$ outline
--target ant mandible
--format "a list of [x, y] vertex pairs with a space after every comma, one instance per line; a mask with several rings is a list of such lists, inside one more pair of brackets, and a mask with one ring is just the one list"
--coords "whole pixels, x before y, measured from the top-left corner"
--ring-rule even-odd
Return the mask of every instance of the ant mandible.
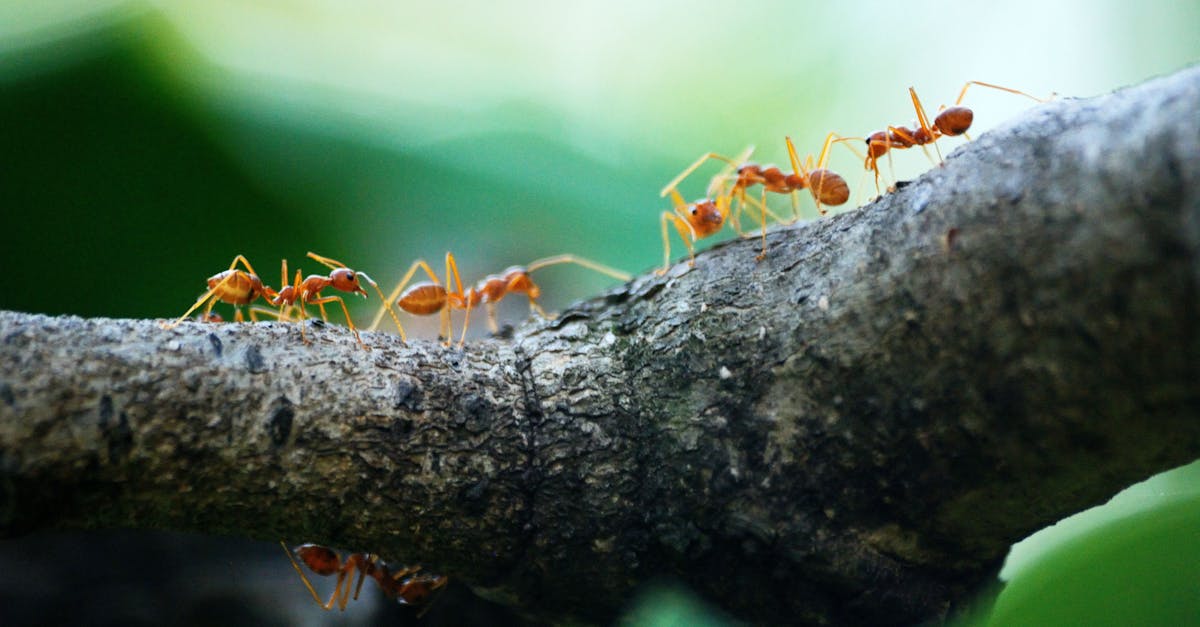
[[[448, 346], [452, 341], [450, 311], [457, 309], [466, 312], [458, 346], [464, 345], [471, 310], [482, 304], [486, 305], [490, 329], [494, 333], [498, 331], [495, 305], [509, 293], [522, 293], [528, 297], [531, 310], [544, 317], [549, 317], [536, 301], [541, 295], [540, 287], [532, 281], [531, 273], [547, 266], [572, 263], [624, 281], [631, 280], [631, 275], [578, 256], [566, 254], [539, 259], [525, 266], [513, 266], [498, 274], [488, 276], [470, 288], [464, 289], [454, 256], [448, 251], [445, 260], [445, 285], [424, 259], [415, 261], [384, 302], [372, 322], [370, 330], [377, 329], [386, 308], [396, 322], [398, 330], [403, 334], [398, 318], [391, 309], [392, 304], [411, 315], [431, 315], [437, 313], [441, 316], [439, 335]], [[418, 270], [422, 270], [431, 280], [408, 286], [409, 281]]]
[[[303, 544], [290, 550], [282, 539], [280, 543], [297, 573], [313, 598], [323, 610], [331, 610], [336, 603], [341, 612], [351, 599], [357, 600], [366, 576], [374, 579], [388, 598], [393, 598], [405, 605], [419, 606], [428, 603], [434, 592], [446, 585], [449, 579], [442, 575], [420, 572], [421, 566], [404, 566], [394, 570], [377, 555], [368, 553], [351, 553], [343, 562], [338, 553], [328, 547], [312, 544]], [[297, 556], [313, 573], [322, 576], [338, 575], [335, 587], [328, 601], [323, 601], [296, 561]], [[358, 578], [351, 598], [351, 583], [357, 570]]]
[[324, 305], [335, 301], [341, 306], [348, 326], [353, 333], [359, 345], [368, 350], [353, 322], [343, 298], [337, 295], [321, 296], [321, 290], [329, 288], [344, 292], [358, 294], [366, 298], [368, 292], [361, 286], [360, 279], [371, 285], [382, 297], [382, 293], [377, 284], [365, 273], [353, 270], [337, 261], [309, 251], [308, 257], [331, 269], [329, 275], [310, 275], [302, 279], [302, 273], [297, 269], [292, 285], [287, 284], [287, 261], [282, 261], [282, 280], [284, 284], [271, 300], [271, 304], [280, 307], [278, 317], [282, 319], [291, 318], [284, 313], [293, 310], [297, 311], [301, 325], [301, 338], [308, 343], [303, 322], [308, 316], [304, 305], [317, 305], [324, 321], [328, 319]]
[[1045, 100], [1015, 89], [979, 81], [968, 81], [962, 88], [953, 106], [941, 107], [931, 123], [913, 87], [909, 87], [909, 92], [917, 117], [918, 128], [913, 129], [903, 126], [888, 126], [886, 130], [872, 133], [866, 137], [867, 153], [863, 167], [874, 172], [877, 191], [879, 193], [879, 175], [878, 159], [893, 149], [905, 149], [915, 146], [933, 144], [940, 162], [942, 157], [936, 141], [943, 136], [952, 137], [962, 135], [969, 139], [967, 133], [973, 122], [973, 111], [969, 108], [961, 105], [969, 88], [974, 85], [995, 89], [1027, 97], [1039, 103]]
[[[264, 285], [246, 258], [238, 253], [227, 270], [214, 275], [207, 279], [208, 290], [182, 315], [171, 323], [161, 323], [162, 328], [169, 329], [178, 325], [202, 305], [207, 305], [199, 318], [203, 321], [219, 320], [220, 316], [211, 312], [218, 300], [235, 306], [235, 321], [240, 322], [245, 321], [240, 307], [250, 304], [262, 296], [269, 301], [278, 294], [271, 288]], [[252, 320], [257, 321], [256, 310], [252, 308], [250, 314]], [[245, 270], [236, 268], [240, 264]]]

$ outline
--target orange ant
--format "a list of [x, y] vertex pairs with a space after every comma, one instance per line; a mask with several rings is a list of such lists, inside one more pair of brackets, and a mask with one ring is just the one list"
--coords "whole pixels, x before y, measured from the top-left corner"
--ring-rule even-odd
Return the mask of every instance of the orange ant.
[[[701, 164], [711, 157], [707, 153], [677, 176], [660, 191], [660, 197], [671, 196], [673, 210], [661, 212], [660, 219], [664, 249], [664, 265], [656, 274], [664, 275], [670, 266], [668, 223], [673, 224], [681, 239], [689, 251], [691, 267], [695, 265], [694, 243], [700, 239], [716, 234], [724, 225], [729, 214], [732, 193], [714, 193], [714, 189], [719, 189], [721, 181], [725, 179], [732, 168], [749, 157], [753, 150], [751, 145], [735, 159], [713, 156], [727, 162], [728, 167], [715, 177], [706, 197], [688, 204], [677, 190], [677, 185]], [[739, 235], [743, 234], [735, 219], [739, 215], [735, 213], [734, 228]]]
[[[338, 553], [328, 547], [312, 544], [303, 544], [290, 550], [282, 539], [280, 543], [303, 583], [319, 606], [326, 611], [331, 610], [336, 603], [340, 611], [344, 611], [351, 598], [350, 589], [356, 570], [359, 574], [352, 598], [357, 601], [365, 578], [369, 576], [376, 581], [385, 595], [406, 605], [421, 606], [429, 602], [434, 592], [444, 587], [449, 582], [446, 576], [428, 573], [420, 573], [421, 566], [404, 566], [394, 570], [377, 555], [368, 553], [351, 553], [343, 562]], [[313, 586], [296, 561], [297, 556], [314, 573], [321, 576], [337, 575], [336, 585], [328, 601], [323, 602]]]
[[968, 81], [962, 88], [953, 106], [948, 107], [942, 106], [931, 124], [926, 113], [913, 87], [909, 87], [909, 92], [917, 117], [918, 128], [914, 129], [902, 126], [888, 126], [886, 130], [874, 132], [866, 138], [867, 154], [864, 164], [865, 168], [874, 172], [878, 194], [880, 171], [878, 165], [878, 159], [892, 150], [933, 144], [940, 162], [943, 159], [935, 141], [944, 136], [952, 137], [962, 135], [969, 139], [967, 133], [973, 122], [973, 111], [969, 108], [961, 105], [969, 88], [974, 85], [995, 89], [1027, 97], [1038, 102], [1045, 102], [1045, 100], [1014, 89], [980, 81]]
[[[753, 148], [747, 148], [736, 160], [711, 152], [703, 155], [664, 187], [659, 196], [673, 195], [674, 213], [664, 212], [661, 218], [665, 253], [664, 267], [659, 273], [663, 273], [669, 265], [669, 244], [666, 226], [667, 218], [671, 219], [692, 256], [694, 266], [694, 253], [691, 242], [717, 232], [728, 212], [729, 199], [736, 195], [739, 203], [731, 221], [740, 236], [739, 218], [747, 203], [745, 189], [762, 184], [761, 199], [756, 202], [760, 210], [762, 249], [757, 258], [761, 261], [767, 254], [766, 234], [768, 214], [778, 222], [783, 221], [766, 206], [766, 193], [790, 194], [794, 221], [799, 218], [797, 191], [809, 189], [820, 215], [826, 215], [823, 205], [838, 206], [849, 199], [849, 187], [841, 176], [826, 167], [830, 147], [836, 135], [829, 133], [819, 157], [815, 162], [811, 154], [801, 163], [791, 138], [785, 137], [793, 172], [788, 175], [775, 165], [763, 166], [745, 161]], [[732, 168], [736, 168], [736, 177], [725, 171], [715, 177], [709, 187], [709, 198], [687, 205], [676, 190], [677, 185], [709, 159], [724, 161]], [[732, 181], [728, 191], [715, 194], [715, 200], [711, 200], [714, 189], [719, 190], [727, 179]]]
[[[393, 318], [402, 337], [404, 333], [397, 316], [391, 309], [391, 304], [413, 315], [431, 315], [438, 312], [441, 316], [440, 335], [448, 346], [452, 340], [450, 314], [451, 309], [463, 310], [465, 314], [459, 345], [463, 346], [468, 327], [470, 311], [482, 303], [486, 306], [490, 330], [495, 334], [499, 329], [496, 319], [495, 305], [508, 294], [521, 293], [528, 297], [531, 310], [544, 317], [551, 317], [535, 302], [541, 295], [540, 287], [532, 280], [531, 273], [547, 266], [572, 263], [623, 281], [633, 278], [626, 273], [575, 255], [565, 254], [539, 259], [525, 266], [512, 266], [499, 274], [489, 275], [475, 285], [464, 290], [454, 255], [448, 252], [446, 258], [445, 286], [425, 260], [416, 260], [386, 299], [373, 321], [370, 330], [376, 330], [386, 309]], [[407, 286], [418, 269], [423, 270], [431, 280]]]
[[[275, 298], [277, 293], [271, 288], [264, 285], [246, 258], [240, 254], [234, 258], [227, 270], [214, 275], [207, 279], [208, 290], [181, 316], [173, 322], [160, 324], [165, 329], [174, 328], [202, 305], [207, 305], [199, 318], [203, 321], [221, 320], [220, 314], [213, 314], [212, 309], [218, 301], [227, 303], [235, 306], [235, 321], [244, 322], [241, 307], [249, 304], [262, 297], [268, 300]], [[256, 310], [252, 308], [250, 314], [252, 320], [257, 321]], [[246, 270], [237, 269], [240, 263]]]
[[348, 326], [363, 349], [369, 349], [362, 340], [353, 322], [343, 298], [339, 296], [321, 296], [320, 292], [324, 289], [329, 288], [344, 292], [359, 294], [365, 298], [367, 293], [360, 283], [360, 279], [370, 284], [382, 297], [382, 293], [377, 284], [365, 273], [353, 270], [335, 260], [309, 252], [308, 257], [331, 269], [329, 275], [310, 275], [302, 279], [302, 272], [297, 269], [293, 283], [287, 285], [287, 260], [283, 260], [281, 273], [283, 286], [271, 300], [271, 304], [280, 308], [277, 317], [281, 319], [290, 319], [289, 311], [296, 311], [301, 322], [301, 336], [307, 344], [303, 322], [307, 317], [305, 305], [318, 305], [323, 321], [328, 319], [324, 305], [335, 301], [341, 306]]

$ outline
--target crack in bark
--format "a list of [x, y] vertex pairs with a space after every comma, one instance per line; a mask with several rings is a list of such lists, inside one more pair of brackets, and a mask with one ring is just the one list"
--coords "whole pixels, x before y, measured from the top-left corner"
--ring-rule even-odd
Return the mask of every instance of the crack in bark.
[[514, 562], [521, 565], [535, 541], [536, 532], [533, 522], [536, 516], [537, 498], [540, 489], [541, 479], [538, 461], [537, 433], [544, 416], [541, 399], [533, 379], [532, 362], [519, 343], [513, 343], [515, 362], [522, 388], [524, 411], [524, 424], [522, 430], [525, 444], [521, 491], [524, 497], [524, 515], [519, 524], [522, 536], [514, 556]]

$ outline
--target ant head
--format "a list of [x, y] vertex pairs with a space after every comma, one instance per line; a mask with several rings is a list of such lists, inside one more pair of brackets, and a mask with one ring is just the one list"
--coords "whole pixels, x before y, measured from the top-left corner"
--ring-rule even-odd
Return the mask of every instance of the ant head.
[[365, 297], [367, 294], [364, 288], [359, 283], [358, 273], [348, 268], [339, 268], [332, 271], [329, 276], [331, 282], [331, 286], [335, 289], [346, 292], [358, 293]]
[[717, 202], [710, 199], [694, 202], [689, 207], [688, 221], [697, 234], [701, 237], [710, 235], [718, 231], [724, 224], [725, 216]]
[[691, 205], [690, 212], [694, 220], [709, 222], [721, 220], [720, 212], [715, 201], [708, 199], [696, 202]]

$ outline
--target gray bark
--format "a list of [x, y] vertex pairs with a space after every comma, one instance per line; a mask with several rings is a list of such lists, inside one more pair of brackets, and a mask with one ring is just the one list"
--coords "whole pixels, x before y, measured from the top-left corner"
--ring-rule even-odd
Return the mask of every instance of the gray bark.
[[642, 582], [673, 575], [737, 617], [762, 623], [909, 623], [943, 616], [993, 577], [1010, 544], [1042, 526], [1098, 503], [1133, 482], [1200, 457], [1200, 194], [1200, 70], [1195, 68], [1107, 96], [1045, 103], [967, 145], [915, 182], [853, 212], [771, 231], [768, 259], [756, 263], [757, 239], [733, 241], [659, 276], [649, 274], [568, 310], [554, 321], [528, 321], [510, 338], [473, 342], [462, 350], [368, 332], [364, 352], [341, 327], [310, 328], [311, 345], [302, 344], [295, 324], [187, 324], [166, 332], [152, 322], [0, 313], [0, 534], [66, 527], [159, 527], [328, 544], [423, 564], [542, 620], [599, 622], [612, 619]]

